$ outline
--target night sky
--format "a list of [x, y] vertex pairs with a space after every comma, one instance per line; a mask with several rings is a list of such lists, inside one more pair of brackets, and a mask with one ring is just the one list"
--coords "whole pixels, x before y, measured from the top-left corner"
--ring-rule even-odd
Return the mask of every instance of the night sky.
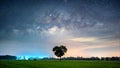
[[54, 46], [64, 45], [68, 48], [68, 52], [65, 55], [66, 57], [71, 56], [77, 57], [78, 56], [88, 57], [93, 56], [103, 57], [110, 56], [108, 57], [115, 56], [120, 56], [120, 0], [0, 0], [0, 55], [12, 55], [21, 56], [42, 57], [54, 57], [54, 52], [53, 54], [52, 49]]

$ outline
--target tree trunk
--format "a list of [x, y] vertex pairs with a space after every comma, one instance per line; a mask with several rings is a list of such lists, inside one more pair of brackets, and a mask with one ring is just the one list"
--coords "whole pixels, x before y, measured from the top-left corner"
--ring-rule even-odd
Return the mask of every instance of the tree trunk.
[[61, 62], [61, 58], [60, 56], [60, 60]]

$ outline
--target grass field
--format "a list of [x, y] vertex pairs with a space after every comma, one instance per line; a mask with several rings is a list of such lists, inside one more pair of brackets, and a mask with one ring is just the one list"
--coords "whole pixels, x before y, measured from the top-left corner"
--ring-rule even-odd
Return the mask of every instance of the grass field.
[[120, 61], [87, 61], [83, 60], [85, 61], [81, 60], [77, 61], [78, 60], [62, 60], [61, 62], [57, 60], [46, 60], [34, 61], [16, 60], [17, 61], [13, 60], [3, 60], [1, 61], [0, 62], [0, 68], [120, 68]]

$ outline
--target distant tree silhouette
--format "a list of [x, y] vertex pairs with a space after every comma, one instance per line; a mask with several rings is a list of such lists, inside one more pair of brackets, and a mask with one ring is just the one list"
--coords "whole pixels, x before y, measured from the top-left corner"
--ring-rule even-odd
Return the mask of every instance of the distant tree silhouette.
[[16, 56], [8, 55], [0, 55], [0, 60], [16, 60], [17, 57]]
[[61, 45], [62, 46], [55, 46], [53, 49], [54, 54], [58, 57], [60, 57], [60, 62], [61, 60], [61, 56], [62, 56], [67, 52], [67, 48], [65, 46]]

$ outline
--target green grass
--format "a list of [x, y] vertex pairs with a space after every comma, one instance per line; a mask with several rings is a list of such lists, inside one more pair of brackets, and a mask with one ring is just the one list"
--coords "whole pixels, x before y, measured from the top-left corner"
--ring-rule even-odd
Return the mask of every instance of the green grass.
[[77, 60], [79, 61], [75, 60], [62, 60], [61, 62], [57, 60], [46, 60], [34, 61], [16, 60], [17, 61], [13, 60], [4, 60], [0, 61], [0, 68], [120, 68], [120, 61], [87, 61], [83, 60], [85, 61], [81, 60]]

